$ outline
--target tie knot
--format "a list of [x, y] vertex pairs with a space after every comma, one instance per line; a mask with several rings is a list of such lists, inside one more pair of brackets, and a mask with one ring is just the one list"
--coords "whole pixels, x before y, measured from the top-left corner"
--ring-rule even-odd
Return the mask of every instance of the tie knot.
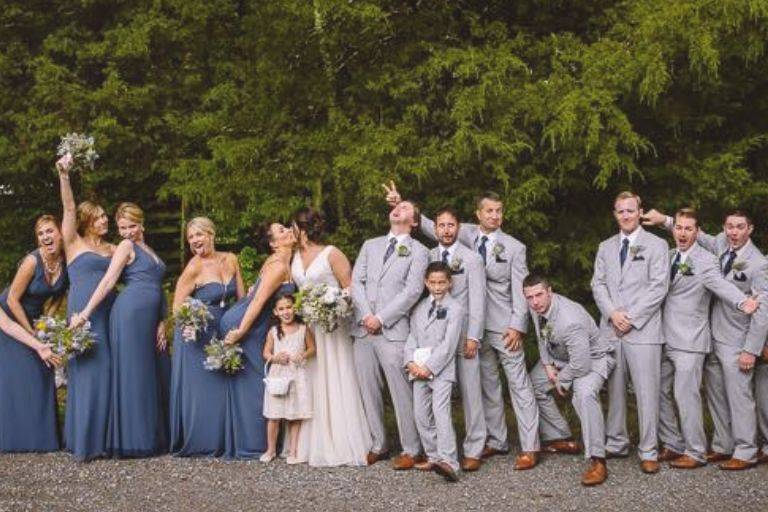
[[389, 244], [390, 246], [394, 246], [397, 242], [397, 238], [396, 237], [392, 237], [391, 239], [390, 237]]
[[629, 244], [629, 240], [628, 238], [624, 238], [622, 242], [622, 246], [625, 247], [627, 247]]
[[484, 244], [488, 241], [488, 237], [485, 235], [484, 234], [481, 238], [481, 243]]

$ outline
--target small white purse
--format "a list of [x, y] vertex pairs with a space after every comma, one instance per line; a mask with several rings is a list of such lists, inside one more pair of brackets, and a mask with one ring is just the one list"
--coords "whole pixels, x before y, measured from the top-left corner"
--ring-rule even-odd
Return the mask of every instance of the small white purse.
[[268, 370], [270, 363], [266, 361], [264, 368], [264, 373], [266, 376], [263, 380], [267, 392], [273, 396], [283, 396], [287, 394], [289, 390], [292, 378], [288, 377], [284, 377], [268, 376]]

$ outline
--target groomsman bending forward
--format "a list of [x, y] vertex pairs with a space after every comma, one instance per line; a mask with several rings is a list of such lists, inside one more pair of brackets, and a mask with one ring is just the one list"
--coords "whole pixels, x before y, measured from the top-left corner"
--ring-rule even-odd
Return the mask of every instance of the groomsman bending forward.
[[640, 437], [638, 447], [642, 472], [655, 473], [659, 471], [657, 456], [661, 356], [663, 340], [660, 307], [666, 295], [669, 281], [668, 246], [664, 240], [644, 230], [639, 224], [642, 212], [640, 197], [630, 192], [622, 192], [614, 201], [614, 216], [621, 231], [600, 244], [596, 257], [592, 282], [593, 297], [601, 313], [601, 337], [614, 343], [616, 366], [608, 381], [609, 408], [606, 426], [607, 442], [606, 449], [609, 456], [626, 456], [630, 450], [626, 424], [626, 397], [627, 371], [632, 381], [637, 402]]
[[412, 202], [401, 201], [390, 212], [390, 231], [389, 235], [367, 240], [363, 245], [353, 268], [351, 294], [355, 311], [354, 356], [365, 412], [372, 435], [372, 448], [367, 459], [369, 465], [388, 457], [383, 416], [383, 385], [386, 380], [395, 411], [402, 452], [393, 462], [394, 469], [411, 469], [421, 449], [414, 417], [412, 387], [403, 368], [403, 358], [405, 343], [409, 333], [409, 315], [412, 308], [418, 301], [424, 288], [423, 278], [428, 262], [428, 249], [410, 236], [411, 230], [418, 226], [419, 212]]
[[428, 460], [416, 465], [421, 469], [432, 469], [449, 481], [458, 481], [457, 472], [459, 467], [457, 459], [456, 442], [451, 413], [451, 391], [456, 378], [456, 352], [464, 329], [465, 315], [461, 304], [450, 296], [451, 272], [449, 266], [441, 262], [431, 262], [427, 268], [425, 282], [430, 295], [419, 303], [411, 314], [410, 332], [405, 349], [404, 364], [414, 382], [414, 406], [417, 426]]
[[589, 486], [601, 484], [608, 478], [605, 457], [605, 438], [604, 421], [599, 394], [614, 365], [611, 344], [601, 338], [599, 330], [593, 319], [581, 305], [563, 296], [554, 293], [548, 281], [540, 276], [528, 275], [523, 282], [523, 290], [534, 320], [539, 347], [540, 359], [530, 374], [536, 394], [541, 418], [540, 430], [543, 441], [553, 445], [572, 439], [569, 425], [561, 415], [551, 394], [553, 388], [560, 396], [565, 396], [570, 388], [573, 392], [572, 402], [581, 423], [586, 458], [591, 459], [591, 467], [582, 475], [582, 485]]

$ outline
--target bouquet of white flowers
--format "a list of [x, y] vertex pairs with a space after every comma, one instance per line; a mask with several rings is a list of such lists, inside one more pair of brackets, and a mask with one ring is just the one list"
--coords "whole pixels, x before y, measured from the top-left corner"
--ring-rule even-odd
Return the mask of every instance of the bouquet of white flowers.
[[307, 323], [315, 323], [320, 325], [328, 332], [332, 332], [338, 327], [342, 320], [352, 315], [352, 308], [351, 297], [348, 291], [322, 283], [305, 285], [298, 293], [295, 306], [297, 311]]
[[91, 322], [86, 322], [78, 328], [68, 328], [66, 320], [49, 316], [42, 316], [35, 321], [35, 327], [37, 339], [50, 346], [52, 351], [68, 360], [76, 357], [89, 351], [96, 342], [96, 340], [90, 330]]
[[231, 374], [235, 374], [244, 368], [243, 355], [243, 348], [238, 344], [230, 345], [226, 345], [223, 340], [214, 337], [204, 349], [207, 357], [204, 361], [204, 368], [209, 371], [222, 371]]
[[[174, 316], [175, 324], [181, 329], [183, 338], [185, 342], [191, 342], [196, 340], [197, 334], [207, 329], [209, 320], [213, 319], [213, 315], [209, 311], [207, 305], [200, 300], [189, 297], [187, 297]], [[186, 328], [190, 328], [194, 330], [194, 336], [184, 336], [183, 332]]]
[[88, 169], [93, 170], [96, 161], [99, 157], [94, 148], [94, 137], [75, 133], [69, 133], [62, 137], [57, 149], [57, 155], [62, 156], [69, 155], [72, 162], [72, 170], [83, 170]]

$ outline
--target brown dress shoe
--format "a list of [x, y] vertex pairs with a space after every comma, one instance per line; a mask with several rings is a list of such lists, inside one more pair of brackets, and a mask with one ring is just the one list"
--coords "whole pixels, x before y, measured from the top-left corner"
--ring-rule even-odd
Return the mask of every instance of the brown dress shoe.
[[372, 465], [379, 461], [389, 458], [389, 452], [385, 452], [377, 453], [372, 451], [367, 453], [366, 459], [368, 466]]
[[649, 474], [653, 474], [659, 472], [660, 468], [658, 461], [652, 460], [643, 460], [640, 466], [643, 473]]
[[422, 471], [429, 471], [433, 470], [434, 466], [434, 464], [430, 462], [426, 461], [422, 461], [418, 462], [414, 462], [414, 469], [416, 469]]
[[718, 465], [721, 470], [727, 470], [736, 471], [748, 469], [752, 468], [756, 466], [756, 462], [750, 462], [735, 458], [732, 458]]
[[606, 452], [606, 459], [625, 459], [629, 457], [629, 453], [618, 453]]
[[489, 446], [485, 446], [481, 454], [481, 459], [486, 459], [496, 455], [505, 455], [509, 453], [509, 450], [504, 450], [493, 448]]
[[453, 469], [450, 465], [445, 462], [441, 461], [433, 464], [433, 470], [440, 475], [443, 476], [446, 481], [453, 482], [458, 482], [459, 480], [457, 473]]
[[552, 453], [559, 453], [575, 455], [579, 454], [581, 452], [581, 448], [580, 444], [572, 440], [563, 439], [550, 442], [544, 444], [541, 449], [543, 452]]
[[535, 467], [537, 463], [537, 452], [521, 452], [516, 458], [514, 469], [517, 470], [526, 470], [531, 469]]
[[406, 453], [402, 453], [394, 457], [392, 465], [394, 470], [408, 470], [414, 468], [416, 461], [414, 457]]
[[731, 455], [713, 451], [707, 453], [706, 458], [708, 463], [714, 463], [726, 461], [730, 459]]
[[581, 484], [585, 486], [593, 486], [601, 484], [607, 479], [607, 467], [604, 460], [592, 459], [590, 467], [582, 476]]
[[470, 472], [476, 471], [480, 468], [482, 464], [482, 460], [476, 458], [466, 457], [461, 460], [461, 468], [463, 471]]
[[665, 447], [660, 450], [658, 454], [658, 459], [657, 457], [658, 462], [668, 462], [680, 458], [683, 454], [677, 452], [673, 450], [669, 449]]
[[706, 463], [697, 460], [687, 455], [683, 455], [678, 458], [670, 462], [670, 466], [674, 468], [681, 469], [694, 469], [705, 466]]

